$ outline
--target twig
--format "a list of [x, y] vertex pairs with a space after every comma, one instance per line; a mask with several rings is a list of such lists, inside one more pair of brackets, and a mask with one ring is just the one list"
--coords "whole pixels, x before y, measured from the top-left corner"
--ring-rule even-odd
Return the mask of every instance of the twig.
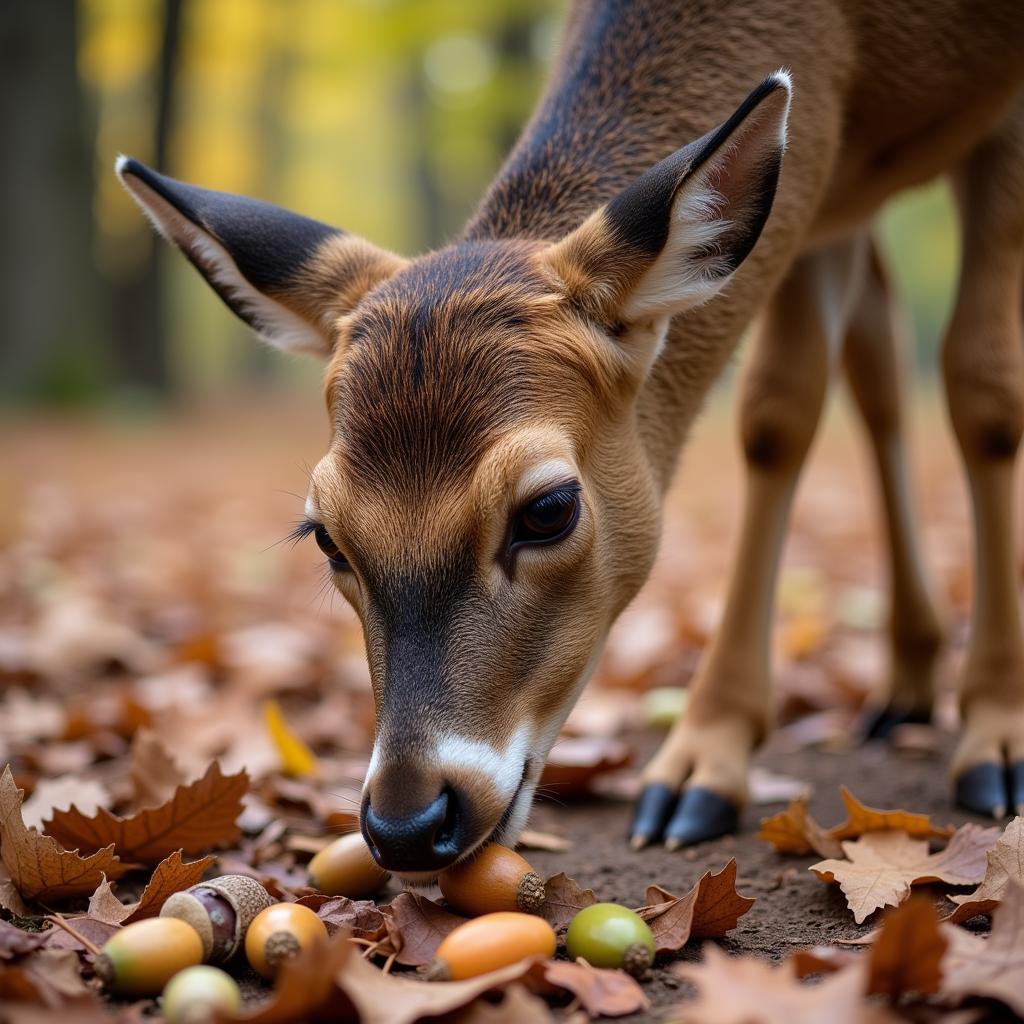
[[383, 974], [388, 974], [395, 962], [398, 954], [398, 950], [394, 950], [387, 958], [381, 969]]

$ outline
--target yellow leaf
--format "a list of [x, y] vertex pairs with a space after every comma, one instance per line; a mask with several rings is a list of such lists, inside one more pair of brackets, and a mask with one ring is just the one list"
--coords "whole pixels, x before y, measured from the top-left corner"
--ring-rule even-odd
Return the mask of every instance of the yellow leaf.
[[268, 700], [263, 704], [264, 720], [273, 743], [280, 757], [282, 769], [285, 774], [294, 777], [309, 777], [319, 773], [319, 767], [316, 757], [307, 745], [290, 730], [276, 701]]

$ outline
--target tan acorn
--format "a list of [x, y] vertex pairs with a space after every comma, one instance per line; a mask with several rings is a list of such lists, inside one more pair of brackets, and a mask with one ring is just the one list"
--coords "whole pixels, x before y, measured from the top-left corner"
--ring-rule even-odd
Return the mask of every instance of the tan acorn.
[[375, 862], [360, 832], [354, 832], [337, 838], [313, 857], [308, 866], [308, 876], [310, 886], [327, 895], [360, 899], [373, 895], [382, 889], [391, 876]]
[[130, 924], [118, 931], [104, 944], [95, 964], [95, 973], [106, 988], [119, 994], [134, 996], [149, 996], [158, 994], [170, 979], [180, 972], [201, 962], [202, 942], [195, 930], [183, 921], [171, 918], [150, 918]]
[[181, 919], [194, 928], [202, 940], [204, 962], [216, 964], [228, 961], [242, 947], [248, 927], [260, 912], [273, 905], [274, 901], [263, 886], [254, 879], [241, 875], [226, 875], [199, 883], [186, 890], [172, 895], [165, 901], [159, 916]]
[[496, 844], [490, 844], [462, 864], [442, 873], [437, 882], [446, 900], [456, 911], [471, 916], [507, 911], [538, 914], [543, 904], [545, 895], [543, 882], [525, 859], [510, 849]]
[[267, 980], [272, 980], [283, 962], [295, 956], [301, 951], [326, 942], [329, 936], [323, 922], [308, 906], [292, 903], [279, 903], [261, 912], [252, 923], [245, 937], [245, 952], [251, 966]]

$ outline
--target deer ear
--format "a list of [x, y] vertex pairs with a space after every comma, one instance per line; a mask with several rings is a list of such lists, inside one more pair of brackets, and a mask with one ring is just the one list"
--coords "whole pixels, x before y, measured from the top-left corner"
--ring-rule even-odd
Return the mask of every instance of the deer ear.
[[789, 74], [779, 70], [756, 88], [724, 124], [669, 156], [640, 177], [545, 254], [549, 266], [560, 279], [569, 298], [578, 302], [599, 322], [630, 324], [673, 315], [710, 299], [721, 290], [755, 245], [772, 207], [784, 151], [791, 90]]
[[122, 156], [115, 165], [120, 180], [163, 237], [180, 249], [230, 309], [274, 347], [326, 356], [333, 350], [336, 319], [350, 311], [365, 293], [396, 272], [405, 262], [400, 258], [328, 225], [254, 199], [196, 187], [158, 173], [135, 160]]

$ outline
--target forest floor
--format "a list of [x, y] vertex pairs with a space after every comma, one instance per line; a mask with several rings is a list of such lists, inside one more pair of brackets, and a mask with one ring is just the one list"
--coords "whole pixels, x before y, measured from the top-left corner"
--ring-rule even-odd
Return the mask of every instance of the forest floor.
[[[253, 872], [287, 899], [302, 892], [309, 855], [351, 824], [372, 734], [372, 701], [358, 621], [325, 584], [316, 546], [279, 544], [302, 512], [306, 470], [326, 447], [326, 428], [317, 398], [304, 403], [256, 396], [238, 405], [150, 419], [28, 418], [0, 423], [6, 441], [0, 456], [0, 756], [26, 794], [25, 822], [37, 826], [69, 801], [126, 814], [145, 804], [134, 737], [141, 727], [156, 735], [185, 779], [196, 779], [215, 758], [225, 773], [248, 770], [242, 836], [210, 870]], [[528, 849], [525, 853], [543, 876], [565, 872], [601, 899], [640, 907], [650, 884], [679, 893], [736, 858], [738, 891], [758, 901], [719, 944], [726, 950], [780, 961], [796, 950], [863, 935], [878, 924], [878, 914], [857, 926], [839, 890], [806, 870], [820, 857], [781, 854], [756, 836], [759, 820], [786, 807], [769, 786], [807, 787], [812, 813], [827, 826], [842, 820], [841, 784], [867, 805], [930, 814], [939, 825], [968, 820], [951, 810], [945, 766], [957, 719], [951, 685], [963, 653], [971, 597], [970, 540], [963, 483], [941, 411], [926, 397], [911, 409], [914, 477], [921, 517], [920, 536], [950, 638], [939, 676], [936, 728], [910, 735], [901, 749], [856, 743], [857, 717], [885, 685], [886, 572], [872, 479], [855, 424], [844, 411], [829, 416], [800, 489], [780, 579], [772, 661], [779, 729], [757, 760], [771, 775], [744, 813], [741, 834], [671, 854], [658, 846], [634, 854], [625, 841], [639, 770], [660, 736], [647, 722], [651, 688], [685, 686], [719, 618], [741, 506], [742, 478], [730, 407], [718, 397], [699, 423], [667, 504], [663, 545], [651, 580], [614, 629], [598, 672], [567, 724], [566, 735], [593, 745], [593, 791], [582, 795], [551, 787], [535, 808], [531, 828], [569, 841], [562, 852]], [[264, 716], [268, 699], [279, 701], [289, 728], [316, 754], [320, 775], [312, 781], [289, 778]], [[662, 964], [643, 984], [653, 1008], [629, 1019], [663, 1019], [687, 993], [687, 983]], [[11, 907], [0, 873], [0, 917], [36, 923], [46, 898]], [[57, 904], [64, 914], [88, 917], [84, 887]], [[611, 749], [628, 754], [628, 764], [614, 772], [596, 772]], [[117, 894], [137, 896], [146, 879], [128, 876]], [[691, 940], [676, 958], [698, 961], [702, 943]], [[0, 1005], [6, 966], [0, 954]]]

